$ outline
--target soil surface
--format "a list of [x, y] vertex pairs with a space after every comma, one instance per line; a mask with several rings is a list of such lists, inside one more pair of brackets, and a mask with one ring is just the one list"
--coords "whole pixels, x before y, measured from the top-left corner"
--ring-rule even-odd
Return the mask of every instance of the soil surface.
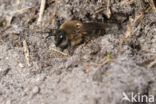
[[[40, 25], [37, 25], [40, 9], [41, 0], [0, 0], [0, 104], [132, 104], [130, 101], [122, 100], [124, 92], [130, 99], [132, 93], [137, 94], [137, 98], [143, 95], [150, 97], [151, 95], [155, 97], [154, 103], [149, 103], [145, 101], [143, 103], [139, 103], [138, 98], [135, 104], [155, 104], [156, 102], [156, 4], [155, 0], [47, 0], [46, 3], [44, 13]], [[92, 40], [77, 47], [74, 51], [73, 55], [65, 55], [59, 52], [54, 51], [53, 49], [60, 50], [55, 45], [54, 37], [45, 38], [49, 35], [46, 33], [40, 33], [53, 30], [54, 29], [58, 29], [61, 24], [70, 20], [79, 20], [83, 22], [87, 22], [90, 21], [110, 24], [110, 26], [104, 35]], [[63, 52], [68, 54], [68, 50], [66, 48]]]

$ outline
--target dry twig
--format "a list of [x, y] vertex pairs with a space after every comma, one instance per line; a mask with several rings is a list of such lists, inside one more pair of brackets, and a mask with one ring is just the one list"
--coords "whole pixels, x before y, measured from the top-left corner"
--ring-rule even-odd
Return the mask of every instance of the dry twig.
[[40, 25], [41, 24], [42, 18], [44, 12], [46, 1], [47, 0], [41, 0], [40, 10], [39, 15], [38, 22], [37, 20], [37, 25]]
[[25, 56], [26, 62], [27, 60], [27, 65], [30, 66], [29, 53], [29, 51], [26, 40], [23, 41], [23, 47]]
[[121, 0], [120, 7], [122, 7], [120, 8], [125, 7], [133, 3], [135, 1], [133, 0], [123, 0], [122, 2]]
[[154, 2], [154, 0], [146, 0], [146, 2], [148, 2], [152, 9], [155, 14], [156, 12], [156, 8]]
[[[121, 49], [123, 48], [121, 48], [124, 41], [128, 39], [126, 38], [130, 38], [132, 35], [131, 36], [132, 27], [134, 27], [135, 23], [143, 17], [144, 12], [147, 12], [150, 8], [149, 7], [147, 8], [145, 7], [141, 12], [140, 14], [136, 14], [135, 18], [133, 20], [131, 16], [129, 22], [127, 25], [127, 29], [124, 36], [122, 37], [120, 41], [120, 46], [119, 44], [120, 48]], [[134, 0], [130, 0], [132, 1]]]
[[102, 66], [110, 62], [118, 63], [117, 62], [117, 60], [113, 59], [104, 59], [106, 60], [102, 63], [101, 64], [93, 63], [93, 65], [98, 66]]
[[111, 17], [110, 4], [110, 0], [107, 0], [107, 7], [106, 14], [107, 18], [110, 18]]
[[106, 4], [106, 8], [104, 7], [103, 7], [97, 10], [93, 13], [95, 15], [103, 11], [104, 11], [104, 14], [108, 17], [106, 18], [110, 18], [111, 17], [110, 4], [110, 0], [109, 0], [104, 1], [108, 4]]
[[11, 24], [13, 17], [14, 16], [9, 16], [5, 17], [7, 18], [7, 25], [5, 26], [9, 27]]
[[101, 66], [106, 64], [110, 62], [118, 63], [117, 62], [117, 60], [113, 59], [111, 59], [111, 55], [112, 54], [108, 53], [107, 58], [105, 58], [103, 63], [101, 64], [93, 63], [93, 65], [97, 66]]
[[22, 14], [29, 9], [33, 8], [28, 6], [26, 7], [16, 11], [17, 14]]
[[93, 13], [95, 15], [103, 11], [105, 12], [103, 13], [107, 16], [108, 20], [111, 16], [110, 5], [110, 0], [105, 0], [106, 4], [106, 8], [104, 7], [101, 8], [97, 10]]
[[105, 8], [102, 8], [96, 11], [95, 12], [94, 14], [97, 14], [105, 10]]
[[65, 56], [68, 56], [68, 54], [58, 50], [54, 48], [52, 48], [52, 50], [61, 54]]
[[150, 63], [150, 64], [146, 67], [151, 68], [155, 65], [156, 65], [156, 57], [155, 60]]

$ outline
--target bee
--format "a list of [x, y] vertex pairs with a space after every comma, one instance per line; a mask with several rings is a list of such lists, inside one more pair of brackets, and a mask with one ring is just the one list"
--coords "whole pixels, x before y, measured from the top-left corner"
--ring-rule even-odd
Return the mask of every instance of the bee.
[[94, 22], [87, 22], [83, 23], [80, 21], [76, 20], [73, 20], [66, 22], [62, 24], [56, 32], [55, 35], [55, 43], [56, 47], [60, 47], [63, 50], [70, 47], [75, 47], [86, 41], [90, 40], [95, 37], [97, 37], [104, 34], [105, 32], [106, 25], [102, 23]]
[[50, 36], [54, 36], [55, 44], [56, 47], [59, 47], [63, 52], [63, 50], [68, 48], [68, 50], [69, 54], [73, 54], [74, 49], [79, 45], [82, 43], [87, 42], [100, 36], [102, 36], [106, 33], [116, 32], [116, 30], [118, 30], [120, 26], [117, 24], [111, 23], [91, 22], [82, 22], [78, 20], [71, 20], [66, 22], [61, 25], [60, 25], [59, 29], [50, 30], [49, 32], [38, 32], [41, 33], [46, 33], [50, 34], [45, 38], [48, 38]]

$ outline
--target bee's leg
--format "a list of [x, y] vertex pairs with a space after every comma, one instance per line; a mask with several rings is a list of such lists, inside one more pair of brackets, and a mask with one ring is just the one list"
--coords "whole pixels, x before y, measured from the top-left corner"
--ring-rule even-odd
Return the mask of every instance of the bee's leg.
[[68, 54], [72, 56], [74, 54], [74, 50], [75, 48], [71, 46], [71, 44], [72, 43], [68, 42]]
[[71, 42], [72, 44], [71, 43], [72, 47], [74, 47], [81, 44], [82, 43], [82, 39], [76, 39], [78, 40], [74, 40]]
[[54, 36], [52, 32], [48, 32], [48, 36], [46, 36], [46, 39], [52, 36]]
[[62, 48], [61, 46], [60, 51], [62, 51], [63, 52], [65, 48]]
[[92, 37], [85, 35], [87, 36], [83, 36], [83, 43], [87, 44], [90, 40], [91, 42]]
[[69, 47], [70, 47], [69, 41], [68, 44], [62, 47], [60, 47], [60, 49], [62, 52]]
[[83, 41], [83, 39], [82, 34], [78, 34], [74, 37], [75, 38], [71, 40], [71, 46], [74, 47], [81, 44]]
[[75, 39], [70, 40], [70, 44], [67, 46], [69, 46], [68, 49], [68, 53], [71, 55], [75, 54], [74, 53], [74, 51], [76, 47], [77, 46], [82, 43], [83, 40], [82, 39], [81, 35], [77, 35], [75, 38]]

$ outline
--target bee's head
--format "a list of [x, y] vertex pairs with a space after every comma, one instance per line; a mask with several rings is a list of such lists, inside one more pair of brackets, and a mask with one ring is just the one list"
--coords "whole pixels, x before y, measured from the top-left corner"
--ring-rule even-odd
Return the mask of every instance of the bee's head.
[[63, 48], [67, 47], [68, 43], [68, 38], [66, 34], [63, 30], [59, 30], [56, 32], [55, 39], [55, 43], [56, 41], [55, 45], [58, 47]]

